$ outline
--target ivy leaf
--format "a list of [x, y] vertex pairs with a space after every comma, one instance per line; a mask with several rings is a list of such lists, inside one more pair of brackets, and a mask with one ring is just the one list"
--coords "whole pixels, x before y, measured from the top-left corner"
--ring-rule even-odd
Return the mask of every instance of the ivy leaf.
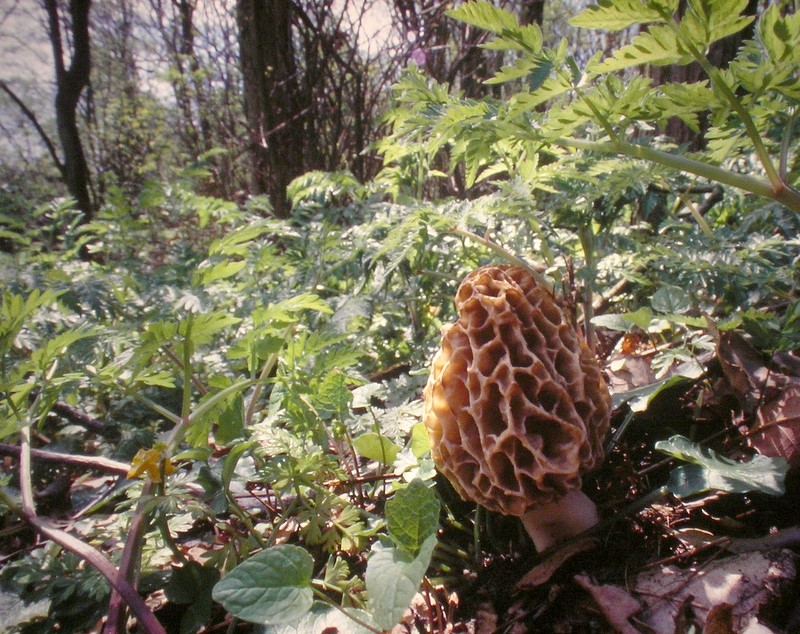
[[366, 587], [369, 597], [369, 604], [375, 623], [379, 628], [389, 630], [400, 621], [419, 587], [430, 563], [431, 556], [436, 543], [436, 535], [430, 535], [421, 546], [419, 552], [415, 557], [405, 549], [396, 547], [385, 538], [373, 545], [365, 576]]
[[783, 458], [771, 458], [757, 453], [749, 462], [737, 462], [699, 445], [680, 435], [676, 435], [665, 441], [659, 441], [654, 445], [657, 450], [693, 464], [679, 467], [672, 471], [667, 488], [675, 495], [682, 498], [709, 490], [718, 490], [739, 493], [755, 491], [779, 497], [785, 493], [785, 477], [789, 467], [787, 460]]
[[272, 547], [251, 557], [236, 567], [224, 578], [214, 586], [213, 599], [218, 602], [233, 615], [246, 621], [264, 624], [278, 624], [300, 618], [309, 611], [313, 602], [311, 583], [314, 561], [311, 555], [303, 548], [287, 544]]
[[435, 493], [431, 490], [419, 479], [415, 479], [406, 487], [398, 491], [386, 504], [386, 516], [389, 534], [403, 548], [414, 554], [418, 553], [422, 545], [428, 538], [436, 533], [438, 526], [440, 503]]
[[678, 8], [679, 0], [663, 0], [659, 2], [643, 2], [639, 0], [600, 0], [595, 4], [588, 7], [570, 20], [570, 24], [576, 27], [614, 31], [622, 30], [636, 24], [659, 22], [664, 20], [662, 13], [670, 15], [675, 13]]

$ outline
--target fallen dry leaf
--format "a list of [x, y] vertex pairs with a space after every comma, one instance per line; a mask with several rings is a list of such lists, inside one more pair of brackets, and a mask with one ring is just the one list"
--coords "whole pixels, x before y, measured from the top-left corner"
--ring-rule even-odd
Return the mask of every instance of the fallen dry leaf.
[[748, 444], [763, 455], [771, 457], [783, 457], [793, 466], [800, 465], [800, 381], [796, 381], [785, 387], [775, 399], [765, 403], [757, 411], [755, 424], [748, 435]]
[[548, 556], [530, 570], [517, 584], [517, 588], [529, 588], [541, 585], [547, 582], [555, 572], [559, 568], [568, 560], [579, 553], [588, 551], [598, 547], [599, 539], [593, 535], [588, 536], [578, 537], [558, 545]]
[[640, 634], [639, 630], [632, 626], [628, 619], [640, 611], [642, 605], [621, 587], [606, 584], [597, 586], [587, 575], [576, 575], [574, 578], [579, 585], [588, 591], [610, 625], [620, 634]]
[[703, 629], [703, 634], [737, 634], [733, 627], [733, 606], [728, 603], [722, 603], [715, 606], [709, 611], [705, 625]]
[[752, 552], [715, 561], [699, 570], [683, 569], [673, 566], [664, 566], [644, 572], [634, 579], [631, 592], [640, 596], [646, 607], [638, 617], [658, 634], [673, 634], [679, 606], [689, 599], [698, 623], [705, 624], [713, 608], [723, 603], [732, 605], [732, 620], [734, 631], [762, 627], [757, 620], [760, 609], [778, 598], [793, 581], [796, 575], [795, 556], [791, 551], [784, 549], [765, 552]]

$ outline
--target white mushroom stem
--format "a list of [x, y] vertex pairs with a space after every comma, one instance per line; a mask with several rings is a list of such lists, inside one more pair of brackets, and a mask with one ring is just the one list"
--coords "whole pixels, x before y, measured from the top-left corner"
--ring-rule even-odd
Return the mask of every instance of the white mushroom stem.
[[579, 489], [574, 489], [555, 501], [534, 507], [521, 517], [524, 526], [531, 537], [538, 553], [542, 552], [556, 543], [578, 535], [595, 526], [599, 521], [599, 516], [594, 502], [590, 499]]

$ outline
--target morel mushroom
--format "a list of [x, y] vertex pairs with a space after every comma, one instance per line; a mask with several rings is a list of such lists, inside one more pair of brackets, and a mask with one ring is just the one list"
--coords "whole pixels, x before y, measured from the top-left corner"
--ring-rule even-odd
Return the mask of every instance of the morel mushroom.
[[602, 460], [602, 444], [609, 427], [611, 400], [597, 361], [571, 325], [555, 300], [525, 269], [507, 266], [488, 266], [470, 273], [460, 285], [455, 298], [459, 321], [443, 328], [441, 348], [434, 358], [430, 377], [424, 392], [425, 422], [430, 438], [434, 462], [461, 495], [501, 514], [520, 516], [539, 553], [562, 539], [580, 534], [598, 522], [596, 506], [581, 490], [581, 476]]

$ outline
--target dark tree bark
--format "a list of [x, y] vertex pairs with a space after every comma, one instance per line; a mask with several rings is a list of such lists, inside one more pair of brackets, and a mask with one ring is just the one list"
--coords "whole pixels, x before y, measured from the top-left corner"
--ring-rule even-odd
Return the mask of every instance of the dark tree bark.
[[89, 83], [91, 63], [89, 25], [89, 13], [91, 0], [70, 0], [69, 7], [72, 50], [69, 68], [65, 66], [64, 53], [58, 4], [58, 0], [44, 0], [44, 5], [48, 18], [48, 33], [53, 51], [57, 92], [55, 102], [56, 120], [59, 137], [63, 153], [63, 174], [68, 190], [87, 220], [93, 218], [94, 208], [90, 191], [90, 175], [77, 124], [77, 107], [82, 93]]
[[523, 3], [520, 19], [522, 24], [537, 24], [542, 27], [543, 22], [545, 0], [528, 0]]
[[[708, 50], [707, 56], [712, 65], [724, 69], [735, 57], [737, 52], [744, 41], [753, 38], [754, 23], [743, 30], [713, 43]], [[706, 78], [705, 73], [697, 62], [687, 65], [673, 65], [658, 67], [650, 67], [650, 74], [654, 84], [662, 84], [672, 82], [682, 82], [693, 83]], [[708, 122], [701, 119], [699, 132], [691, 129], [682, 121], [676, 117], [669, 120], [664, 127], [663, 132], [679, 144], [685, 144], [690, 150], [702, 150], [706, 143], [705, 134], [708, 128]], [[745, 15], [756, 16], [760, 0], [750, 0], [744, 12]], [[686, 1], [682, 0], [679, 5], [678, 14], [681, 17], [686, 10]]]
[[306, 131], [306, 120], [309, 111], [305, 104], [299, 78], [292, 35], [292, 18], [293, 6], [291, 0], [238, 0], [237, 4], [244, 103], [250, 138], [249, 146], [253, 154], [251, 162], [251, 193], [268, 193], [276, 216], [285, 217], [290, 212], [285, 190], [291, 180], [303, 173]]

